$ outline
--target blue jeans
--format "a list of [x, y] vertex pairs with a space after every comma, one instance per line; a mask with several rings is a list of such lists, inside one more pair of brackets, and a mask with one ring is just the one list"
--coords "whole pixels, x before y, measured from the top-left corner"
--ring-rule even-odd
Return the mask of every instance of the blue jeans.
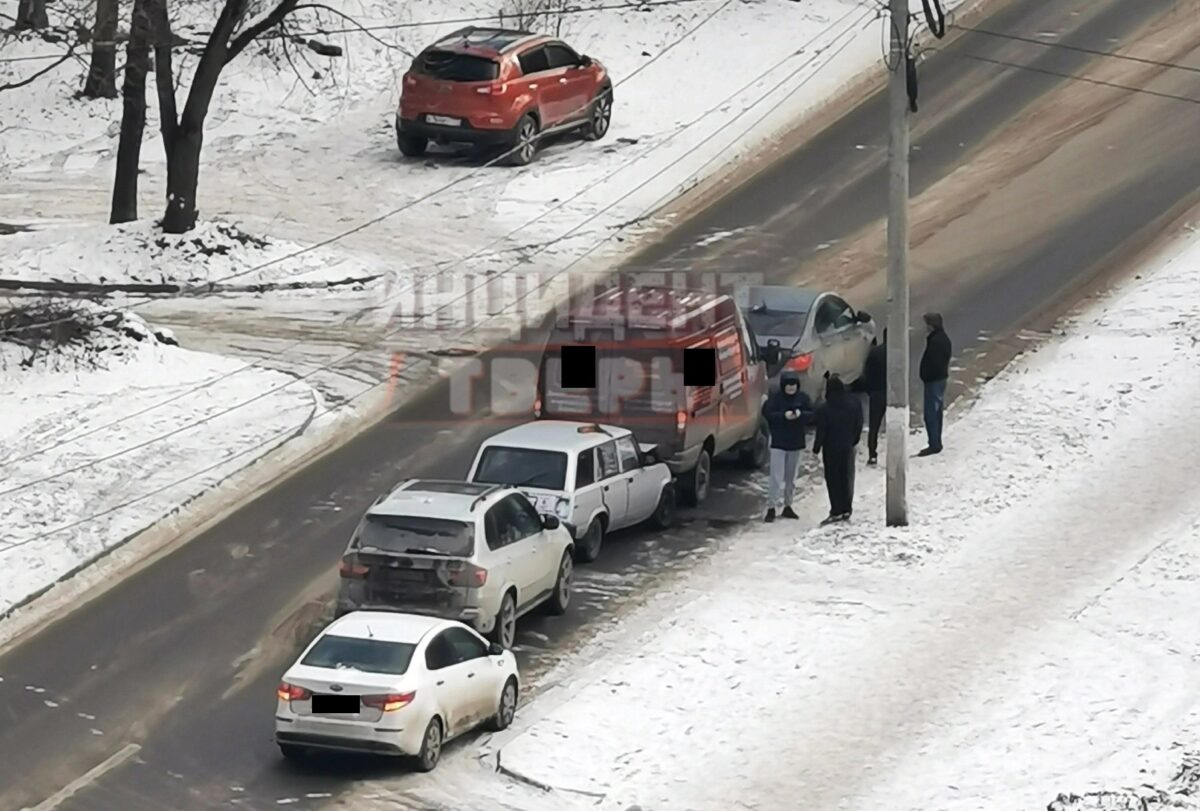
[[927, 434], [929, 447], [934, 450], [942, 451], [942, 434], [944, 410], [944, 401], [948, 380], [943, 380], [924, 383], [924, 421]]

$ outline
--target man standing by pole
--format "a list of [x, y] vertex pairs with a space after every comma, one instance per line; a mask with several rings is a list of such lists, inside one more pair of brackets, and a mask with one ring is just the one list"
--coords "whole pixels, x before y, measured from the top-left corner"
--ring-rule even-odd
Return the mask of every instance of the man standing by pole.
[[909, 295], [907, 275], [908, 252], [909, 140], [909, 61], [908, 46], [909, 0], [890, 0], [889, 110], [890, 114], [889, 159], [889, 210], [887, 234], [888, 259], [887, 280], [888, 299], [886, 452], [886, 519], [889, 526], [907, 526], [906, 466], [907, 462], [909, 352], [908, 348], [909, 316]]

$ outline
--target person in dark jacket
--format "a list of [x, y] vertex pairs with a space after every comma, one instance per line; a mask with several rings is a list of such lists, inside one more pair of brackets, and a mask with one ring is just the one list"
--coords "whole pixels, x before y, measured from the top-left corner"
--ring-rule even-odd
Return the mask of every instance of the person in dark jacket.
[[816, 411], [816, 432], [812, 452], [822, 455], [824, 475], [830, 502], [830, 513], [823, 524], [847, 520], [851, 517], [854, 485], [856, 448], [860, 440], [863, 426], [863, 416], [860, 401], [848, 392], [842, 380], [836, 375], [829, 378], [826, 388], [826, 400]]
[[924, 419], [929, 445], [918, 453], [919, 457], [939, 454], [943, 449], [942, 434], [945, 396], [952, 354], [951, 342], [945, 331], [942, 316], [937, 313], [926, 313], [923, 318], [927, 332], [926, 346], [920, 362], [919, 374], [924, 388]]
[[863, 388], [868, 396], [868, 466], [877, 464], [878, 439], [886, 409], [886, 394], [887, 360], [886, 353], [887, 331], [885, 328], [881, 341], [874, 342], [865, 361], [863, 376]]
[[777, 507], [782, 507], [782, 517], [792, 519], [798, 518], [792, 507], [797, 469], [805, 446], [805, 429], [812, 416], [811, 399], [801, 390], [799, 376], [795, 372], [785, 371], [781, 376], [779, 389], [771, 393], [761, 411], [770, 428], [771, 440], [768, 509], [764, 520], [769, 523], [775, 520]]

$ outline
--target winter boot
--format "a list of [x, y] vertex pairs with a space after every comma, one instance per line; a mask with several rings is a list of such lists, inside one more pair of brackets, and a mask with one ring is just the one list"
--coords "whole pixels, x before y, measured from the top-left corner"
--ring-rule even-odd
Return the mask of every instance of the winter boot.
[[876, 455], [870, 455], [867, 461], [867, 466], [875, 466], [879, 463]]
[[799, 517], [794, 511], [790, 505], [784, 507], [782, 511], [781, 516], [786, 519], [798, 519]]
[[832, 524], [840, 520], [840, 516], [831, 514], [821, 521], [821, 526], [824, 526]]
[[775, 508], [769, 508], [764, 518], [764, 523], [771, 523], [775, 521], [776, 517]]

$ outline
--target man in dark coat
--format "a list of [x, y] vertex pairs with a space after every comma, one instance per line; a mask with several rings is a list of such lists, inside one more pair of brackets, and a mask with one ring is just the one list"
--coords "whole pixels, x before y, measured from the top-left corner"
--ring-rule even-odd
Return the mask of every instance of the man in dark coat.
[[822, 455], [824, 475], [830, 502], [830, 513], [822, 524], [848, 520], [852, 513], [856, 449], [861, 437], [863, 422], [862, 405], [846, 388], [841, 379], [836, 375], [829, 378], [826, 388], [826, 400], [816, 411], [816, 433], [812, 452]]
[[945, 396], [952, 354], [951, 342], [945, 331], [942, 316], [937, 313], [926, 313], [923, 318], [927, 333], [926, 347], [920, 362], [919, 374], [924, 388], [924, 420], [928, 438], [928, 446], [918, 453], [919, 457], [939, 454], [943, 449], [942, 434]]
[[799, 375], [785, 370], [780, 379], [780, 388], [772, 392], [763, 406], [762, 413], [769, 425], [771, 437], [770, 466], [770, 480], [767, 511], [764, 521], [769, 523], [775, 520], [777, 507], [782, 507], [782, 517], [792, 519], [798, 518], [792, 507], [797, 469], [805, 446], [805, 429], [812, 416], [811, 399], [801, 390]]
[[886, 409], [886, 394], [887, 360], [886, 353], [887, 331], [885, 328], [881, 341], [874, 342], [865, 361], [861, 385], [868, 395], [868, 465], [877, 465], [878, 439]]

